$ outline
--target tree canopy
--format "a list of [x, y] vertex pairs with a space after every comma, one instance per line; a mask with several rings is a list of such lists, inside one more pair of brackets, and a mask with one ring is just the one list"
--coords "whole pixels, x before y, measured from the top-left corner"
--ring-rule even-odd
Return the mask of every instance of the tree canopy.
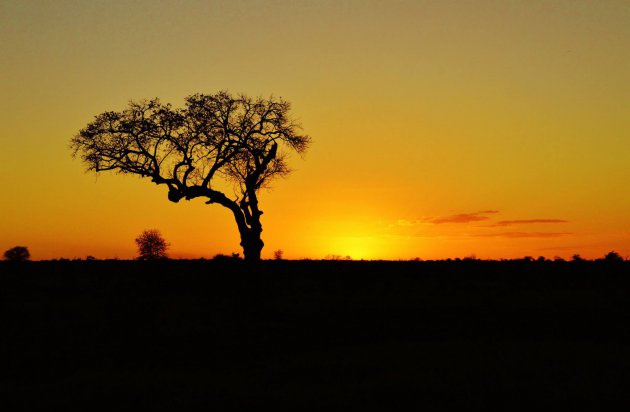
[[152, 260], [165, 259], [168, 257], [166, 252], [169, 246], [169, 245], [158, 230], [154, 229], [144, 230], [135, 240], [138, 247], [139, 255], [139, 260]]
[[30, 257], [30, 253], [27, 247], [23, 246], [16, 246], [10, 249], [9, 249], [4, 252], [4, 256], [5, 260], [17, 262], [29, 261]]
[[[99, 115], [73, 138], [70, 143], [74, 156], [80, 156], [89, 171], [114, 171], [125, 174], [135, 174], [167, 187], [169, 200], [176, 202], [182, 199], [206, 198], [208, 204], [217, 203], [231, 210], [237, 223], [246, 260], [258, 260], [264, 244], [260, 236], [262, 229], [257, 192], [275, 178], [290, 173], [287, 158], [289, 152], [305, 153], [311, 141], [310, 137], [301, 132], [301, 126], [289, 117], [290, 103], [282, 99], [268, 98], [252, 98], [245, 95], [235, 96], [223, 91], [216, 94], [195, 94], [185, 98], [185, 107], [177, 109], [156, 99], [129, 103], [128, 108], [119, 112], [109, 111]], [[225, 187], [231, 187], [233, 191], [226, 193]]]

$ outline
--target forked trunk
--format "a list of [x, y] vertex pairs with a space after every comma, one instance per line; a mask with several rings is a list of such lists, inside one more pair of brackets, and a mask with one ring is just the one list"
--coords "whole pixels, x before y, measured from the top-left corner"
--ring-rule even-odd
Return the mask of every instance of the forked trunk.
[[[239, 204], [233, 201], [226, 201], [225, 206], [231, 209], [234, 215], [238, 228], [241, 240], [240, 244], [243, 248], [244, 258], [245, 262], [258, 262], [261, 258], [261, 252], [265, 243], [261, 240], [262, 226], [260, 218], [263, 213], [258, 208], [258, 201], [256, 196], [254, 183], [250, 182], [247, 192], [241, 200]], [[258, 181], [254, 177], [253, 182]]]

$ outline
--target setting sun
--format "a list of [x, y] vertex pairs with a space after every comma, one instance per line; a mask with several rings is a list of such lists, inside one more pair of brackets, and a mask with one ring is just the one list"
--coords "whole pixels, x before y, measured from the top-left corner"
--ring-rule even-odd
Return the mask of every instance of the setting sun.
[[331, 237], [330, 242], [328, 246], [332, 252], [328, 255], [339, 256], [343, 258], [349, 257], [355, 260], [370, 260], [379, 258], [379, 254], [381, 252], [375, 239], [371, 237], [346, 237], [341, 236], [337, 237]]

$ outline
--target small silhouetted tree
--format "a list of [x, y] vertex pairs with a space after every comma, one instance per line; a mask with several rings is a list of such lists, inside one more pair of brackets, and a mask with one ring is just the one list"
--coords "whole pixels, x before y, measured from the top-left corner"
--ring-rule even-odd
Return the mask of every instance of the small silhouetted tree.
[[134, 240], [138, 244], [139, 259], [144, 260], [149, 260], [166, 259], [167, 257], [166, 250], [168, 249], [169, 245], [162, 236], [158, 230], [152, 229], [143, 231], [139, 237]]
[[301, 133], [301, 126], [289, 117], [290, 104], [282, 99], [268, 98], [253, 98], [243, 95], [234, 96], [225, 91], [213, 95], [197, 94], [185, 98], [185, 108], [175, 109], [169, 104], [163, 104], [157, 99], [130, 103], [127, 109], [119, 112], [106, 112], [99, 115], [73, 138], [70, 145], [75, 156], [79, 154], [88, 169], [97, 172], [110, 170], [125, 174], [133, 174], [149, 179], [154, 183], [168, 187], [168, 200], [175, 202], [185, 199], [205, 198], [207, 204], [216, 203], [230, 210], [236, 222], [245, 259], [249, 261], [258, 261], [264, 244], [261, 238], [262, 226], [260, 218], [263, 213], [259, 207], [258, 192], [275, 178], [290, 173], [286, 156], [289, 151], [305, 153], [311, 138]]
[[583, 259], [580, 254], [574, 254], [572, 257], [572, 261], [575, 262], [582, 262], [584, 261], [584, 257]]
[[283, 260], [284, 253], [282, 249], [279, 249], [274, 251], [274, 259], [277, 260]]
[[10, 261], [19, 262], [28, 261], [30, 258], [30, 253], [27, 247], [23, 246], [16, 246], [10, 249], [9, 249], [4, 252], [4, 256], [5, 260]]
[[604, 258], [604, 261], [609, 262], [623, 262], [624, 259], [622, 258], [620, 254], [614, 251], [610, 251], [612, 252], [607, 253]]

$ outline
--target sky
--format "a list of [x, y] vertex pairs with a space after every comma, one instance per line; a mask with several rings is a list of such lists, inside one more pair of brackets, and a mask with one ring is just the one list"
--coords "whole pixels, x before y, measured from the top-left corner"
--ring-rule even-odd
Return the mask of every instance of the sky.
[[280, 248], [289, 259], [349, 256], [355, 259], [437, 259], [473, 256], [487, 260], [528, 256], [599, 258], [611, 250], [630, 256], [630, 2], [624, 0], [465, 0], [171, 1], [68, 1], [0, 0], [0, 251], [18, 245], [28, 246], [33, 259], [98, 257], [128, 259], [138, 255], [134, 239], [145, 229], [157, 228], [170, 244], [172, 258], [195, 258], [241, 252], [236, 226], [229, 210], [197, 200], [175, 204], [168, 201], [165, 188], [134, 176], [86, 173], [81, 161], [72, 158], [68, 141], [100, 112], [124, 110], [129, 101], [157, 97], [179, 108], [188, 94], [227, 91], [255, 96], [279, 96], [292, 103], [292, 114], [314, 142], [305, 156], [290, 159], [294, 172], [262, 192], [264, 259]]

